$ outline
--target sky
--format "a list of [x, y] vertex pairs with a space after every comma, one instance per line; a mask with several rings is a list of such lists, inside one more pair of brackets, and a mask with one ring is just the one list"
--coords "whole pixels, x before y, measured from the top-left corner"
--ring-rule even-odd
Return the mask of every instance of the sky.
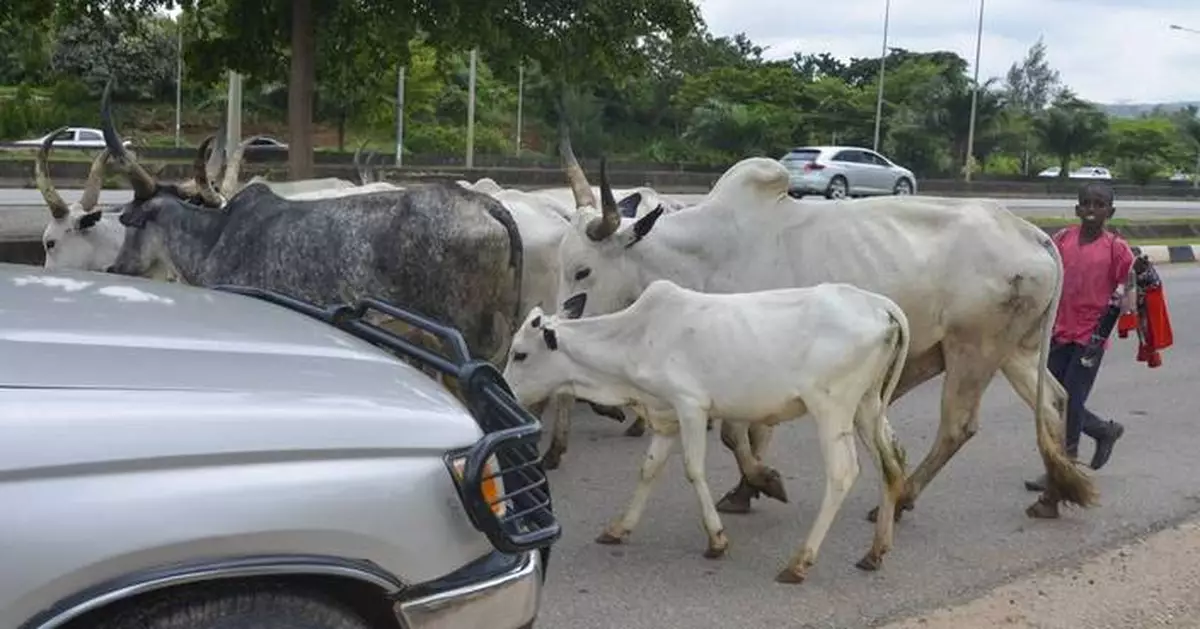
[[[992, 76], [1003, 77], [1012, 63], [1021, 61], [1040, 35], [1045, 40], [1049, 64], [1060, 72], [1060, 79], [1083, 98], [1102, 103], [1200, 101], [1200, 34], [1168, 28], [1173, 23], [1200, 31], [1200, 0], [985, 0], [980, 65], [980, 81]], [[826, 51], [844, 60], [850, 57], [879, 57], [882, 46], [885, 0], [838, 0], [832, 3], [808, 0], [696, 0], [710, 32], [720, 36], [745, 32], [755, 43], [768, 47], [767, 58], [788, 58], [795, 52], [814, 54]], [[980, 2], [973, 0], [891, 0], [887, 45], [916, 51], [951, 50], [966, 59], [973, 73]]]

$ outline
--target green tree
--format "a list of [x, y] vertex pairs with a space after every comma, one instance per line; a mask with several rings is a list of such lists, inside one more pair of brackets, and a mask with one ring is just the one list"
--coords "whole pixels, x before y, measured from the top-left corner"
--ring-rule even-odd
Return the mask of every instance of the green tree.
[[1004, 94], [1009, 115], [1006, 117], [1009, 136], [1019, 142], [1009, 146], [1018, 147], [1021, 153], [1021, 167], [1023, 175], [1029, 174], [1034, 138], [1033, 120], [1048, 104], [1061, 85], [1060, 75], [1047, 61], [1047, 47], [1040, 36], [1036, 43], [1031, 46], [1022, 62], [1012, 64], [1006, 75]]
[[1107, 117], [1093, 105], [1080, 99], [1068, 91], [1063, 91], [1050, 107], [1033, 120], [1033, 127], [1044, 148], [1058, 159], [1060, 168], [1059, 178], [1064, 178], [1068, 176], [1071, 158], [1088, 152], [1101, 146], [1105, 140], [1109, 125]]

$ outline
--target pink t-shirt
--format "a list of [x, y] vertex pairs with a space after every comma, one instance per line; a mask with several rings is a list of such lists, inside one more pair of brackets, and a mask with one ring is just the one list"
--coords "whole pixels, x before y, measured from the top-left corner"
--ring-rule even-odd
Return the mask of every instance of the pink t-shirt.
[[1116, 234], [1106, 231], [1093, 242], [1080, 245], [1080, 226], [1074, 225], [1061, 230], [1053, 237], [1060, 251], [1064, 268], [1063, 287], [1052, 337], [1059, 342], [1087, 343], [1100, 318], [1107, 309], [1109, 301], [1115, 290], [1126, 281], [1134, 260], [1132, 251], [1128, 244]]

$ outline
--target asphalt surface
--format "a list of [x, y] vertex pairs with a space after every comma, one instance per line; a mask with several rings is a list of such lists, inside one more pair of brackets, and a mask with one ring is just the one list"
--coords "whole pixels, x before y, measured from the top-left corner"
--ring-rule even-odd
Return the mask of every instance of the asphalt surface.
[[[807, 534], [823, 495], [824, 474], [814, 426], [807, 419], [780, 426], [770, 447], [769, 462], [784, 474], [791, 504], [759, 499], [750, 515], [720, 514], [731, 546], [721, 560], [703, 559], [705, 543], [696, 496], [685, 478], [678, 445], [655, 487], [641, 523], [623, 546], [603, 546], [592, 541], [630, 499], [649, 438], [624, 437], [620, 425], [580, 409], [563, 463], [550, 477], [564, 533], [552, 554], [539, 627], [582, 629], [684, 629], [746, 627], [865, 627], [973, 598], [1001, 584], [1040, 569], [1077, 561], [1148, 531], [1200, 514], [1200, 485], [1194, 480], [1200, 436], [1194, 385], [1200, 366], [1200, 341], [1188, 319], [1200, 306], [1200, 266], [1160, 266], [1174, 325], [1175, 345], [1164, 352], [1164, 364], [1155, 370], [1135, 361], [1136, 338], [1114, 339], [1088, 404], [1097, 414], [1124, 422], [1126, 430], [1106, 468], [1094, 473], [1102, 505], [1087, 510], [1064, 507], [1060, 521], [1032, 520], [1023, 511], [1036, 498], [1021, 483], [1042, 471], [1035, 444], [1032, 411], [1019, 400], [1001, 375], [989, 388], [983, 401], [980, 432], [952, 459], [896, 527], [895, 544], [878, 573], [863, 573], [852, 565], [869, 549], [873, 527], [864, 517], [878, 500], [877, 475], [859, 445], [862, 473], [827, 536], [808, 581], [800, 585], [778, 585], [772, 579]], [[935, 435], [940, 377], [907, 394], [888, 414], [914, 465], [925, 455]], [[736, 466], [713, 430], [708, 436], [708, 479], [715, 500], [737, 481]], [[1085, 436], [1080, 455], [1090, 458], [1093, 441]]]

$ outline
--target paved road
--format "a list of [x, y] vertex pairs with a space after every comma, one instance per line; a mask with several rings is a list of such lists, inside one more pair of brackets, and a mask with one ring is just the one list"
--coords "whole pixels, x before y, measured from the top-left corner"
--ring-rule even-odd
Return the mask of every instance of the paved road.
[[[1200, 307], [1200, 266], [1163, 267], [1177, 344], [1165, 353], [1163, 366], [1152, 370], [1134, 360], [1134, 339], [1114, 340], [1090, 403], [1095, 411], [1125, 423], [1127, 430], [1107, 468], [1094, 473], [1103, 504], [1090, 510], [1065, 509], [1060, 521], [1030, 520], [1023, 510], [1036, 497], [1024, 490], [1021, 480], [1040, 472], [1031, 412], [999, 377], [984, 397], [980, 431], [946, 467], [896, 528], [896, 545], [879, 573], [865, 574], [852, 566], [869, 547], [873, 529], [863, 517], [878, 499], [875, 472], [863, 456], [863, 472], [830, 532], [809, 581], [799, 586], [776, 585], [772, 578], [806, 534], [819, 505], [824, 479], [812, 423], [793, 423], [777, 429], [770, 460], [785, 475], [792, 504], [758, 501], [751, 515], [721, 515], [732, 545], [726, 558], [715, 561], [702, 558], [705, 545], [696, 498], [684, 476], [678, 448], [660, 478], [639, 528], [624, 546], [602, 546], [592, 541], [608, 521], [619, 513], [631, 495], [648, 439], [623, 437], [620, 426], [581, 410], [562, 469], [550, 472], [558, 511], [564, 523], [564, 536], [553, 552], [541, 626], [580, 629], [684, 629], [744, 627], [860, 627], [973, 597], [1009, 579], [1050, 564], [1077, 560], [1081, 554], [1113, 546], [1129, 536], [1200, 512], [1200, 489], [1194, 472], [1200, 436], [1195, 410], [1195, 381], [1200, 368], [1200, 339], [1189, 319]], [[934, 435], [940, 378], [910, 393], [893, 407], [889, 416], [908, 450], [912, 466], [924, 455]], [[716, 498], [736, 481], [736, 467], [713, 431], [709, 436], [708, 478]], [[1085, 438], [1081, 454], [1090, 458], [1092, 441]]]

